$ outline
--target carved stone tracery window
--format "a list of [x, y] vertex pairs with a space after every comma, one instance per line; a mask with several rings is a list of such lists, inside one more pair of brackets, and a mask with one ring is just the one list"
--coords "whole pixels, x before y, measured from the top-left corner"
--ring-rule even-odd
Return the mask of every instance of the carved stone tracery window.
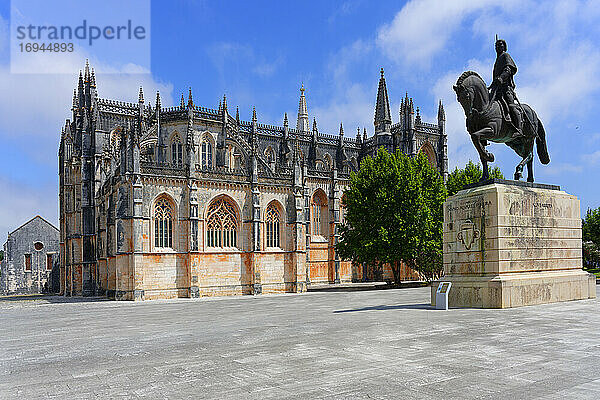
[[219, 198], [211, 203], [208, 209], [207, 220], [207, 246], [224, 248], [229, 247], [237, 247], [237, 227], [238, 223], [235, 208], [226, 198]]
[[183, 147], [179, 135], [175, 134], [172, 139], [171, 144], [171, 158], [173, 166], [182, 166], [183, 162]]
[[154, 219], [155, 231], [155, 247], [160, 248], [172, 248], [173, 230], [173, 212], [170, 204], [166, 198], [160, 198], [155, 205]]
[[280, 247], [280, 214], [278, 209], [274, 204], [270, 204], [267, 208], [265, 216], [266, 230], [266, 235], [267, 247]]

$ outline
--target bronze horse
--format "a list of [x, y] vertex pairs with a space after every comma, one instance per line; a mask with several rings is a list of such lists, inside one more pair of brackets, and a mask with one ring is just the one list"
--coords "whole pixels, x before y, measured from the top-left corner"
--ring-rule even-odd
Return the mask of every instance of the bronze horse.
[[528, 175], [527, 182], [533, 182], [533, 146], [535, 141], [539, 159], [542, 164], [548, 164], [550, 160], [547, 148], [544, 127], [534, 110], [526, 104], [521, 104], [525, 119], [521, 135], [512, 123], [504, 118], [502, 106], [498, 100], [490, 101], [493, 97], [489, 92], [484, 80], [474, 71], [466, 71], [458, 79], [457, 83], [453, 87], [459, 101], [464, 110], [466, 117], [467, 129], [478, 152], [483, 166], [483, 173], [482, 180], [489, 180], [488, 162], [494, 162], [494, 155], [485, 149], [489, 141], [497, 143], [504, 143], [514, 150], [522, 159], [515, 169], [514, 179], [519, 180], [522, 175], [523, 167], [527, 164]]

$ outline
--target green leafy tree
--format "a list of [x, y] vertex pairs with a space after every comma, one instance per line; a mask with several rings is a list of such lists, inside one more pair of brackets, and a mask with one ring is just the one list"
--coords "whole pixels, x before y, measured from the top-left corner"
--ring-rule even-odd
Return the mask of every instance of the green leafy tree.
[[583, 256], [584, 267], [589, 270], [600, 273], [600, 207], [596, 209], [588, 209], [585, 217], [582, 221]]
[[337, 251], [341, 258], [358, 263], [381, 266], [386, 263], [391, 265], [395, 281], [400, 282], [400, 262], [404, 262], [410, 267], [420, 272], [428, 279], [438, 277], [442, 270], [442, 243], [443, 205], [446, 195], [446, 190], [438, 171], [430, 165], [424, 154], [411, 158], [399, 152], [392, 154], [380, 148], [375, 158], [368, 157], [363, 160], [359, 171], [352, 174], [349, 189], [345, 191], [346, 223], [340, 227], [340, 240], [337, 246]]
[[[477, 182], [480, 180], [483, 174], [481, 165], [479, 163], [475, 164], [470, 160], [466, 165], [464, 169], [457, 168], [449, 174], [446, 184], [448, 195], [450, 196], [455, 194], [462, 189], [465, 185]], [[489, 170], [490, 178], [504, 179], [503, 174], [497, 166]]]
[[596, 244], [596, 245], [600, 245], [600, 207], [594, 210], [588, 209], [585, 217], [582, 222], [582, 229], [583, 241], [590, 241]]

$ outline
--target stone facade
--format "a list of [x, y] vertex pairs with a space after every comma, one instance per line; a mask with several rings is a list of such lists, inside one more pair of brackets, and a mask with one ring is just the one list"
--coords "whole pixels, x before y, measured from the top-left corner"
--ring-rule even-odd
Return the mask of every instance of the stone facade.
[[[345, 137], [341, 123], [339, 136], [320, 133], [315, 119], [310, 130], [304, 87], [301, 91], [296, 129], [290, 128], [286, 114], [282, 126], [259, 124], [255, 109], [251, 121], [241, 121], [238, 112], [231, 116], [225, 95], [216, 110], [194, 105], [191, 88], [186, 102], [182, 94], [180, 106], [162, 108], [159, 93], [153, 106], [146, 103], [141, 87], [137, 104], [98, 98], [94, 73], [87, 65], [73, 97], [72, 119], [66, 121], [59, 147], [61, 258], [61, 293], [68, 295], [107, 295], [112, 298], [137, 300], [159, 298], [304, 291], [310, 283], [333, 283], [364, 279], [361, 268], [340, 260], [334, 249], [338, 236], [338, 225], [344, 222], [343, 191], [349, 182], [350, 172], [357, 169], [362, 158], [383, 147], [391, 151], [400, 150], [413, 156], [423, 151], [444, 177], [448, 174], [444, 112], [440, 102], [437, 124], [424, 124], [407, 95], [402, 102], [399, 123], [392, 124], [386, 85], [382, 70], [377, 98], [374, 136], [368, 137], [365, 129], [354, 138]], [[413, 271], [406, 271], [406, 278], [415, 278]]]
[[[596, 298], [596, 287], [595, 276], [582, 271], [582, 256], [580, 204], [578, 199], [554, 186], [510, 181], [495, 180], [492, 184], [463, 190], [448, 198], [444, 205], [444, 281], [452, 281], [452, 286], [449, 293], [449, 306], [468, 307], [501, 308], [592, 298]], [[432, 285], [432, 303], [435, 304], [435, 290], [438, 285]]]
[[59, 288], [58, 280], [59, 266], [59, 232], [57, 228], [40, 216], [36, 216], [9, 234], [4, 247], [4, 257], [0, 265], [0, 295], [58, 292]]

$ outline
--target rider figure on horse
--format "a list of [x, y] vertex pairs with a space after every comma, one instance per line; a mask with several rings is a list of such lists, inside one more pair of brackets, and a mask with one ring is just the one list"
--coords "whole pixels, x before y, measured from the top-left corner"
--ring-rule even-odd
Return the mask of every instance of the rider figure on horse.
[[505, 40], [501, 39], [496, 39], [495, 48], [497, 55], [493, 70], [493, 81], [489, 88], [492, 96], [492, 100], [499, 100], [502, 105], [504, 110], [509, 112], [512, 123], [517, 130], [515, 136], [523, 136], [523, 118], [521, 105], [515, 103], [516, 97], [514, 90], [515, 86], [513, 77], [517, 71], [516, 65], [511, 57], [507, 52], [507, 45]]

